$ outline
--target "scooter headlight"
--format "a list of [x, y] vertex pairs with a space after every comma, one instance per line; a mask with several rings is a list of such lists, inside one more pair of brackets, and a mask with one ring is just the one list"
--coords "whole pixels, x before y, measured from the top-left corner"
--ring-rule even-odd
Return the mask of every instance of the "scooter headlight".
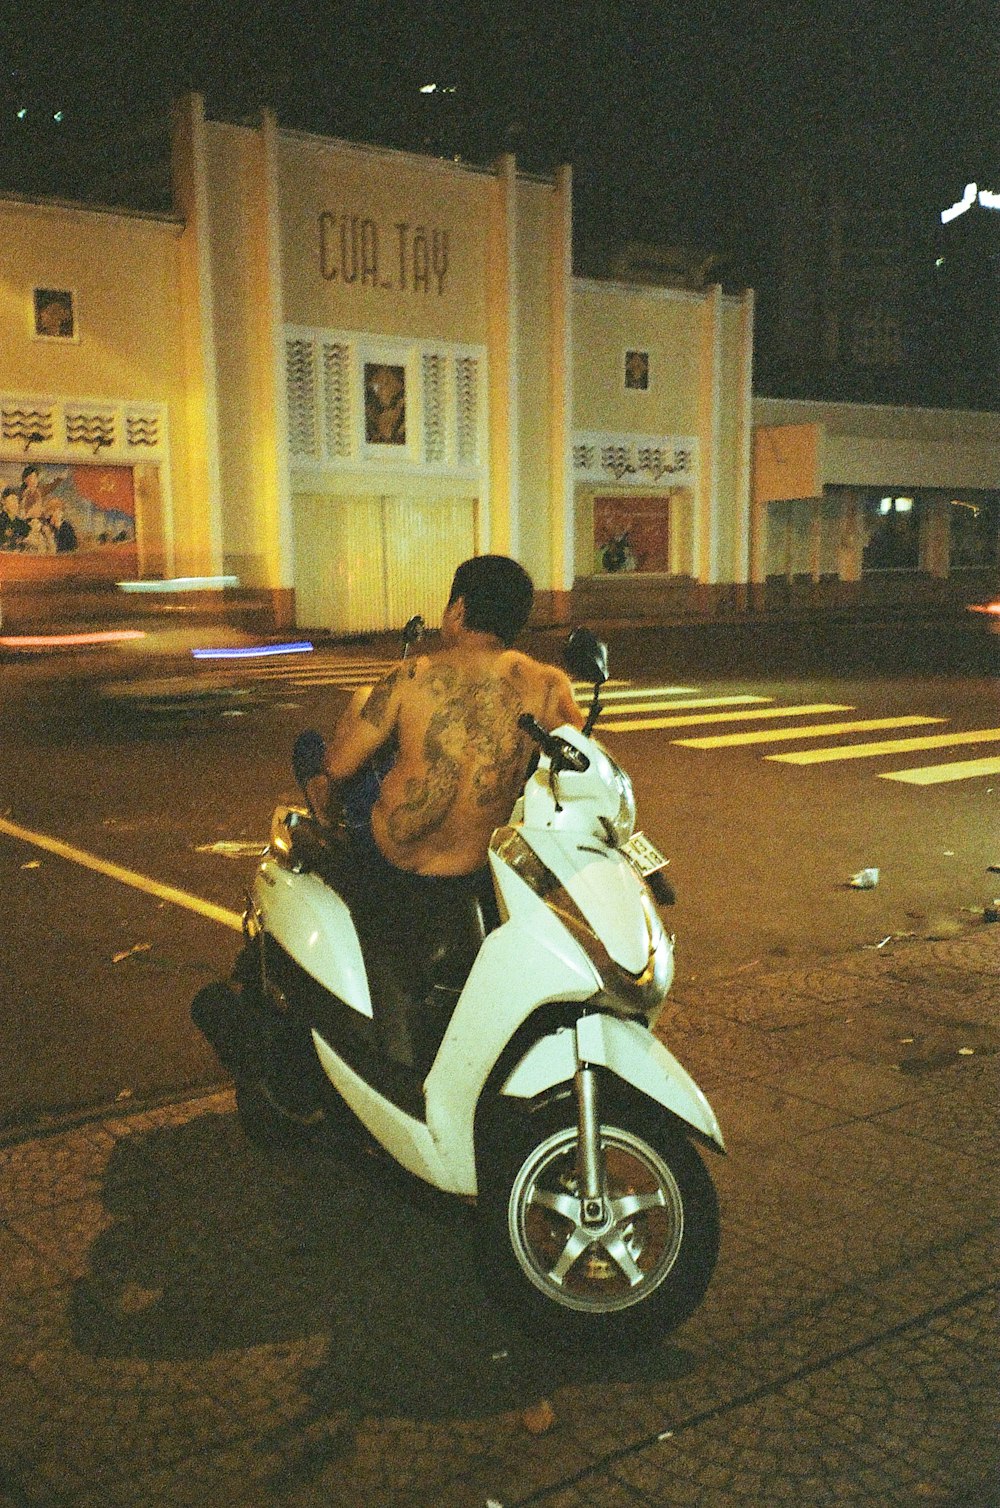
[[636, 819], [636, 806], [633, 788], [630, 777], [612, 758], [610, 761], [619, 798], [618, 814], [611, 823], [615, 839], [619, 846], [628, 840], [634, 831]]

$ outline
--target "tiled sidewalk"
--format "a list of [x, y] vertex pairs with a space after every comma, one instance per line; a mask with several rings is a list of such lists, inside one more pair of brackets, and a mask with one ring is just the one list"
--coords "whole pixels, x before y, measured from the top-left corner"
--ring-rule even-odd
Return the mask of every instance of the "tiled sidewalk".
[[[662, 1034], [712, 1098], [729, 1144], [729, 1159], [708, 1156], [723, 1206], [723, 1256], [702, 1308], [681, 1330], [642, 1355], [578, 1359], [553, 1354], [516, 1330], [478, 1276], [473, 1211], [410, 1180], [357, 1135], [334, 1136], [304, 1153], [263, 1152], [244, 1139], [228, 1092], [10, 1141], [0, 1149], [0, 1508], [273, 1508], [480, 1508], [536, 1504], [544, 1508], [681, 1508], [921, 1508], [990, 1508], [999, 1502], [995, 1309], [1000, 927], [981, 926], [948, 943], [901, 942], [815, 967], [684, 987]], [[534, 1405], [550, 1403], [552, 1423], [533, 1434]]]

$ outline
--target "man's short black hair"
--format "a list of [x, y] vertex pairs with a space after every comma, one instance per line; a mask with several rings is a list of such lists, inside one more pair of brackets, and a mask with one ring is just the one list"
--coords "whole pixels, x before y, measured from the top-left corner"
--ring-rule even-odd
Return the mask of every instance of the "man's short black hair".
[[510, 647], [527, 622], [533, 603], [534, 588], [531, 577], [519, 563], [506, 556], [486, 554], [466, 560], [456, 570], [449, 599], [449, 606], [461, 598], [465, 604], [464, 624], [468, 629], [494, 634], [505, 646]]

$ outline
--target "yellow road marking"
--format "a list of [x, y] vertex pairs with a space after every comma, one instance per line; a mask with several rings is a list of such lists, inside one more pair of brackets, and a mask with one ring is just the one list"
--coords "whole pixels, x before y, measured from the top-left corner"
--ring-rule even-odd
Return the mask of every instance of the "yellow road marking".
[[240, 915], [175, 887], [163, 884], [139, 873], [109, 862], [55, 838], [22, 827], [4, 818], [0, 818], [0, 832], [18, 840], [51, 853], [165, 901], [181, 906], [238, 931], [243, 929]]
[[878, 777], [918, 785], [925, 785], [1000, 773], [1000, 757], [985, 757], [979, 759], [913, 768], [894, 772], [881, 772]]
[[812, 725], [813, 726], [758, 730], [741, 733], [678, 739], [673, 742], [686, 747], [699, 748], [731, 747], [793, 739], [798, 739], [945, 722], [945, 718], [920, 715], [914, 715]]
[[1000, 741], [1000, 728], [993, 728], [901, 739], [892, 741], [878, 742], [780, 754], [765, 755], [767, 759], [795, 764], [808, 764], [873, 757], [885, 754], [905, 753], [914, 750], [981, 742]]
[[[609, 719], [619, 720], [623, 716], [678, 708], [682, 709], [701, 704], [701, 700], [679, 699], [675, 696], [651, 696], [641, 700], [630, 696], [629, 700], [613, 705], [607, 705], [606, 708]], [[717, 705], [724, 699], [714, 699], [711, 705]], [[607, 726], [602, 719], [600, 728]], [[605, 705], [602, 697], [602, 705]]]
[[[696, 726], [742, 720], [789, 716], [816, 715], [824, 713], [855, 710], [848, 704], [806, 704], [801, 706], [755, 708], [748, 710], [638, 720], [599, 722], [597, 731], [600, 737], [607, 732], [654, 730], [677, 727]], [[770, 700], [750, 698], [732, 698], [719, 700], [739, 701]], [[674, 706], [697, 705], [690, 703], [675, 703]]]
[[688, 686], [663, 686], [639, 687], [628, 685], [625, 689], [607, 690], [602, 686], [601, 695], [602, 701], [610, 701], [614, 699], [639, 699], [647, 697], [685, 695], [693, 695], [698, 693], [701, 688]]

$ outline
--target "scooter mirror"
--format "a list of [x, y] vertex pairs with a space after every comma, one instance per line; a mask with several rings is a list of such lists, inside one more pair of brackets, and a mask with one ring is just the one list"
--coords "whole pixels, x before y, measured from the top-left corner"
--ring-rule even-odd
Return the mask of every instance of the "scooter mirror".
[[598, 686], [608, 680], [607, 646], [594, 635], [592, 631], [583, 626], [574, 630], [568, 637], [564, 650], [564, 662], [570, 675], [577, 679]]

